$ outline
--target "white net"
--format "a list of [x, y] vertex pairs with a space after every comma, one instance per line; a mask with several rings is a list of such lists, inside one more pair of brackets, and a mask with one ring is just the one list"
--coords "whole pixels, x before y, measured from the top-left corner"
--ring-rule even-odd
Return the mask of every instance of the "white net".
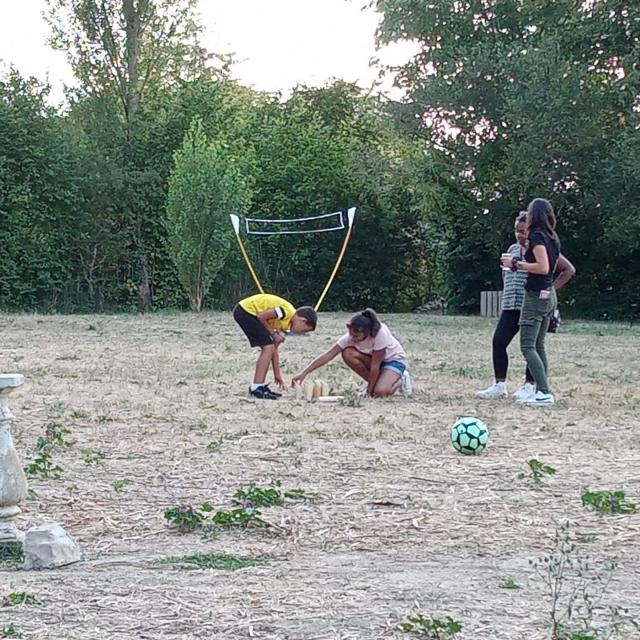
[[245, 218], [245, 225], [246, 233], [252, 235], [276, 235], [303, 234], [327, 232], [340, 230], [346, 228], [345, 219], [345, 215], [343, 211], [336, 212], [314, 216], [286, 219], [269, 219]]

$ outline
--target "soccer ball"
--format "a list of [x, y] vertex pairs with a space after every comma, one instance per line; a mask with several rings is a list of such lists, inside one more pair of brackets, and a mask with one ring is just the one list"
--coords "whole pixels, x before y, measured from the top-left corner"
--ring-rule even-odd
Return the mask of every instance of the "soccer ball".
[[489, 439], [489, 431], [487, 426], [480, 420], [474, 417], [461, 417], [454, 424], [451, 431], [451, 441], [455, 449], [464, 454], [470, 455], [482, 453]]

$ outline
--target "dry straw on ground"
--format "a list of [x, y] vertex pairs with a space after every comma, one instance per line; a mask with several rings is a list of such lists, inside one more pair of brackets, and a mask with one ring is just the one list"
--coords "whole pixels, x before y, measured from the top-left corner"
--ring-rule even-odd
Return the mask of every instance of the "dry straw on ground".
[[[460, 640], [531, 640], [548, 637], [548, 596], [528, 562], [547, 553], [558, 521], [571, 520], [584, 541], [581, 552], [601, 563], [616, 557], [620, 563], [604, 602], [626, 605], [637, 617], [640, 610], [640, 523], [638, 514], [600, 517], [581, 506], [580, 495], [587, 489], [623, 489], [631, 500], [640, 501], [639, 370], [640, 330], [636, 327], [568, 322], [549, 343], [553, 387], [559, 398], [558, 406], [543, 410], [521, 408], [511, 401], [487, 402], [476, 399], [475, 391], [490, 382], [491, 320], [452, 317], [394, 316], [384, 317], [409, 351], [415, 389], [413, 398], [362, 402], [361, 407], [303, 402], [288, 392], [279, 402], [249, 401], [246, 392], [256, 357], [228, 314], [131, 316], [4, 316], [1, 370], [25, 373], [28, 383], [13, 399], [15, 444], [25, 463], [34, 458], [36, 440], [48, 423], [64, 424], [74, 445], [53, 452], [63, 471], [60, 479], [34, 479], [19, 524], [23, 527], [59, 520], [81, 543], [85, 561], [61, 570], [42, 572], [0, 571], [0, 600], [12, 592], [29, 592], [44, 601], [42, 606], [0, 607], [0, 630], [11, 623], [28, 638], [75, 639], [255, 638], [293, 640], [403, 638], [397, 624], [415, 611], [443, 620], [448, 614], [463, 624]], [[174, 532], [163, 518], [165, 508], [208, 501], [227, 510], [234, 492], [253, 483], [263, 487], [276, 480], [318, 497], [262, 511], [273, 526], [266, 531], [226, 532], [210, 540]], [[283, 368], [289, 378], [340, 334], [348, 315], [322, 314], [317, 335], [288, 339], [282, 349]], [[270, 558], [270, 563], [237, 571], [185, 570], [153, 562], [162, 557], [207, 552]], [[449, 445], [449, 427], [459, 415], [477, 415], [489, 425], [492, 436], [487, 450], [479, 457], [463, 457]], [[358, 381], [337, 361], [321, 372], [337, 394], [358, 388]], [[540, 488], [519, 477], [532, 457], [558, 469]], [[516, 343], [512, 348], [512, 387], [518, 382], [523, 370]], [[510, 577], [522, 588], [499, 588]], [[129, 481], [116, 492], [115, 481]]]

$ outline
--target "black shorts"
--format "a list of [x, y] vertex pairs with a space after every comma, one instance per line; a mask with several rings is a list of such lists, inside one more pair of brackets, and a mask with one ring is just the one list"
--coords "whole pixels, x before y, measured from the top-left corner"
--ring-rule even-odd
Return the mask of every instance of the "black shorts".
[[270, 334], [256, 316], [252, 315], [237, 304], [233, 311], [233, 317], [248, 338], [251, 347], [261, 347], [273, 344], [273, 340]]

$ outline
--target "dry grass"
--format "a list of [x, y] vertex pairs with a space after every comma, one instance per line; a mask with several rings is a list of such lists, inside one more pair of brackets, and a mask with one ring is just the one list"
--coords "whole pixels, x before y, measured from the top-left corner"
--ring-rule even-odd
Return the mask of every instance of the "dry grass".
[[[492, 403], [476, 400], [475, 391], [490, 381], [490, 341], [494, 321], [456, 317], [390, 316], [384, 318], [408, 349], [416, 392], [411, 400], [364, 401], [360, 407], [303, 403], [288, 395], [278, 402], [250, 401], [245, 394], [256, 358], [228, 314], [139, 316], [4, 316], [1, 370], [25, 373], [28, 383], [12, 400], [14, 442], [25, 463], [34, 458], [34, 445], [44, 426], [52, 420], [69, 428], [75, 444], [53, 454], [64, 473], [59, 480], [32, 479], [29, 486], [38, 494], [26, 502], [18, 523], [22, 528], [57, 520], [81, 542], [84, 562], [50, 572], [0, 571], [0, 600], [10, 592], [28, 592], [43, 600], [43, 606], [0, 607], [0, 630], [11, 622], [29, 638], [81, 639], [178, 638], [350, 639], [403, 638], [397, 623], [416, 610], [433, 617], [451, 616], [463, 623], [460, 640], [531, 640], [547, 637], [549, 603], [542, 583], [528, 564], [549, 550], [557, 521], [571, 520], [588, 541], [581, 552], [599, 561], [618, 557], [620, 563], [605, 601], [626, 605], [637, 617], [640, 611], [640, 516], [600, 517], [580, 506], [585, 489], [623, 489], [632, 501], [640, 501], [640, 438], [638, 434], [640, 329], [633, 327], [568, 322], [549, 342], [553, 386], [560, 399], [556, 407], [540, 410], [517, 407], [511, 400]], [[227, 509], [234, 491], [253, 482], [264, 487], [274, 480], [318, 495], [317, 501], [294, 503], [262, 512], [274, 526], [267, 531], [224, 533], [211, 540], [170, 530], [162, 515], [166, 507], [208, 501]], [[283, 369], [289, 377], [341, 333], [347, 315], [323, 314], [317, 335], [288, 339], [282, 350]], [[269, 563], [236, 571], [182, 570], [153, 560], [197, 552], [272, 558]], [[449, 444], [449, 428], [458, 415], [476, 414], [491, 427], [490, 447], [479, 457], [461, 457]], [[518, 476], [532, 457], [558, 469], [539, 490]], [[328, 379], [336, 393], [359, 384], [341, 363], [332, 363], [317, 376]], [[523, 368], [514, 343], [512, 377], [514, 388]], [[523, 587], [517, 591], [499, 587], [509, 576]], [[87, 451], [105, 455], [97, 464], [87, 464]], [[114, 481], [131, 481], [116, 493]]]

